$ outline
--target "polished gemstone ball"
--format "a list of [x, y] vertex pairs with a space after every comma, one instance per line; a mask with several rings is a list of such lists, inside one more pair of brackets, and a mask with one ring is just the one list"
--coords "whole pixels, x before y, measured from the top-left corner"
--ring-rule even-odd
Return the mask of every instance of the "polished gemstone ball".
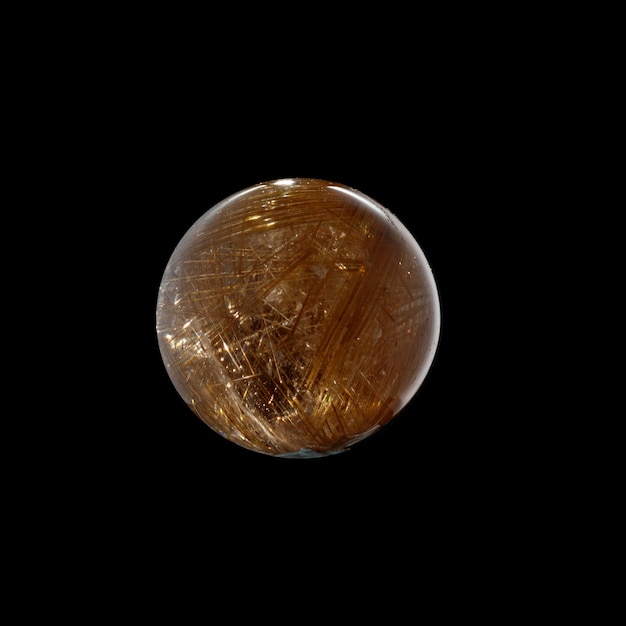
[[348, 186], [319, 179], [289, 178], [257, 184], [229, 196], [199, 217], [178, 243], [165, 268], [157, 299], [156, 330], [163, 362], [175, 389], [190, 409], [214, 431], [230, 441], [252, 451], [273, 456], [306, 458], [343, 452], [390, 422], [416, 393], [430, 369], [439, 340], [440, 312], [437, 288], [429, 263], [412, 234], [390, 211], [371, 198]]

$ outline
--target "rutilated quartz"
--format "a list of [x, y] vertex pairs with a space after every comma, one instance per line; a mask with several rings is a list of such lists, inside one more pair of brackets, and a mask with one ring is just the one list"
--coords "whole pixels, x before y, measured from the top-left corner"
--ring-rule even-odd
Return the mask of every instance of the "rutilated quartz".
[[407, 404], [421, 384], [433, 360], [439, 336], [439, 302], [433, 275], [419, 244], [394, 215], [367, 196], [345, 185], [314, 179], [283, 179], [255, 185], [229, 197], [202, 215], [179, 242], [165, 269], [157, 301], [157, 334], [162, 357], [175, 388], [187, 404], [209, 427], [229, 440], [248, 449], [270, 455], [309, 457], [341, 452], [388, 423]]

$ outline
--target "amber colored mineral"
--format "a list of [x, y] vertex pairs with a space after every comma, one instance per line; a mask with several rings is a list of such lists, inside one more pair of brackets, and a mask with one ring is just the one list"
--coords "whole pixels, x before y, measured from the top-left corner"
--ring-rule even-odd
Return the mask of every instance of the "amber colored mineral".
[[173, 385], [190, 408], [213, 430], [240, 446], [264, 454], [288, 457], [322, 456], [344, 451], [388, 423], [415, 395], [432, 364], [439, 338], [440, 311], [437, 289], [429, 264], [412, 234], [390, 211], [360, 192], [344, 185], [316, 179], [296, 178], [264, 182], [233, 194], [203, 214], [180, 240], [165, 269], [157, 298], [156, 324], [160, 352]]

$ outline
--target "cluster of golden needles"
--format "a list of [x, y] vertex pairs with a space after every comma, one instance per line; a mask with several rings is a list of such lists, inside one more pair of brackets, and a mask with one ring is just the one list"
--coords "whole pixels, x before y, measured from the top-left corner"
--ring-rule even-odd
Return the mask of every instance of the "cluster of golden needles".
[[175, 387], [194, 412], [215, 431], [243, 447], [269, 455], [310, 456], [340, 452], [390, 421], [416, 392], [430, 365], [438, 338], [439, 310], [436, 290], [430, 269], [416, 241], [391, 213], [349, 187], [314, 179], [287, 179], [260, 184], [233, 195], [211, 209], [192, 226], [174, 251], [163, 277], [157, 305], [157, 331], [162, 356]]

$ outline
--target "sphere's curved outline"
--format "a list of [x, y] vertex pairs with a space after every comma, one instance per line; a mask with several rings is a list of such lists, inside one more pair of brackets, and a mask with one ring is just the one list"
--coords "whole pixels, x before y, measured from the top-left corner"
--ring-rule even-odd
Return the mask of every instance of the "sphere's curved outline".
[[[439, 346], [441, 327], [441, 306], [438, 289], [432, 268], [422, 248], [407, 227], [392, 212], [362, 192], [342, 184], [318, 179], [293, 178], [276, 180], [256, 184], [232, 194], [216, 204], [197, 219], [182, 237], [172, 254], [164, 272], [157, 300], [157, 329], [161, 354], [171, 379], [180, 395], [186, 397], [180, 380], [176, 380], [168, 363], [168, 350], [160, 332], [160, 313], [165, 307], [164, 285], [167, 281], [168, 271], [172, 265], [193, 261], [184, 257], [188, 246], [193, 244], [202, 233], [202, 228], [212, 221], [219, 218], [221, 213], [234, 206], [239, 206], [248, 196], [254, 202], [254, 195], [267, 189], [282, 188], [288, 190], [292, 187], [298, 192], [301, 187], [320, 185], [346, 196], [360, 211], [362, 206], [384, 218], [401, 240], [410, 245], [415, 267], [420, 268], [427, 285], [426, 291], [428, 295], [430, 339], [427, 344], [427, 349], [421, 358], [421, 364], [403, 393], [401, 405], [381, 424], [371, 424], [360, 432], [353, 433], [336, 447], [328, 446], [318, 449], [304, 445], [292, 450], [277, 449], [259, 449], [245, 440], [239, 441], [216, 428], [198, 411], [192, 393], [187, 401], [192, 410], [222, 436], [248, 449], [278, 457], [299, 458], [310, 458], [321, 457], [345, 451], [353, 444], [364, 439], [401, 412], [418, 391], [430, 370]], [[271, 439], [271, 428], [265, 435]], [[332, 405], [333, 410], [337, 412], [336, 406]]]

